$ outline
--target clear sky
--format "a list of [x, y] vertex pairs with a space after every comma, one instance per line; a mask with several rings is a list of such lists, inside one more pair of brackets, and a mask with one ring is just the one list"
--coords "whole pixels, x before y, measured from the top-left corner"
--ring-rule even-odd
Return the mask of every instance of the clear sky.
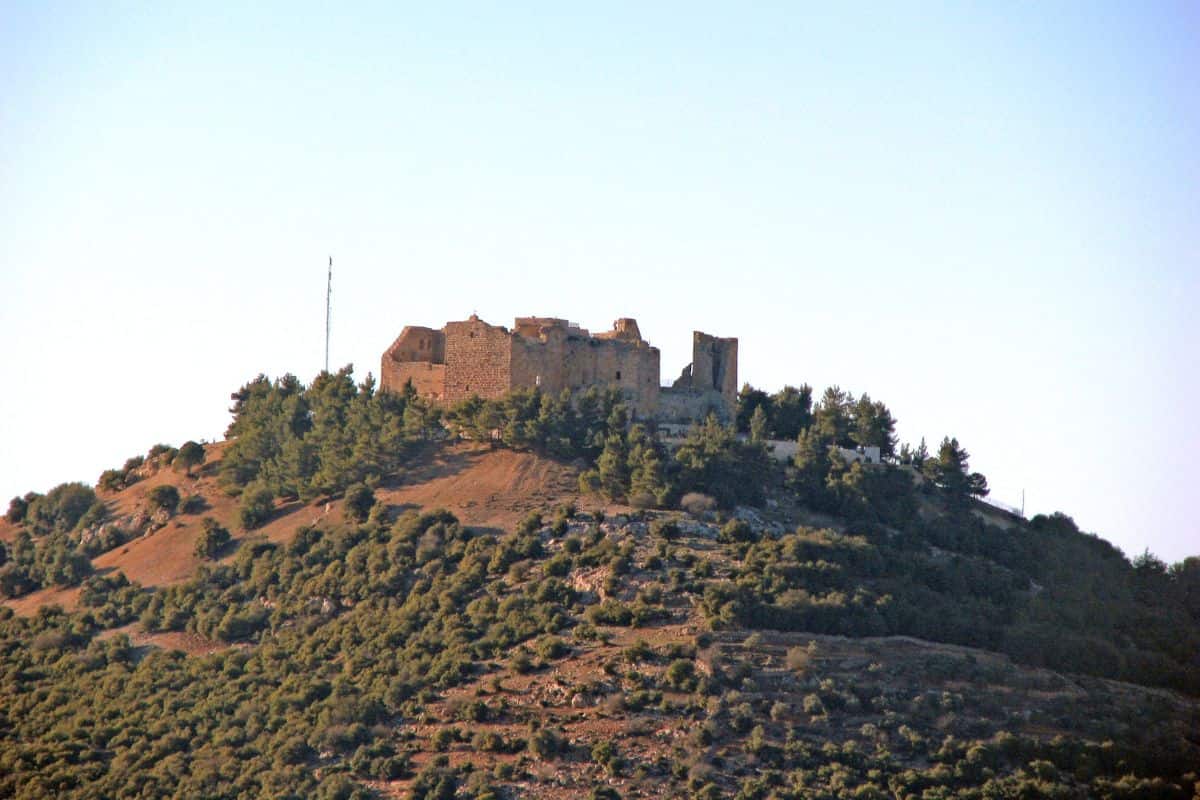
[[740, 338], [740, 378], [766, 389], [804, 382], [868, 393], [892, 407], [903, 441], [958, 436], [1001, 500], [1038, 512], [1064, 511], [1132, 556], [1147, 548], [1171, 562], [1200, 552], [1200, 308], [1200, 6], [1162, 3], [869, 4], [829, 14], [826, 4], [597, 4], [585, 11], [558, 4], [368, 4], [337, 14], [326, 4], [0, 3], [0, 493], [7, 496], [86, 479], [157, 443], [223, 435], [230, 392], [260, 372], [311, 379], [323, 364], [325, 259], [335, 257], [332, 359], [364, 377], [406, 322], [437, 326], [475, 311], [496, 324], [520, 315], [562, 315], [597, 330], [630, 315], [662, 350], [664, 382], [688, 362], [692, 328]]

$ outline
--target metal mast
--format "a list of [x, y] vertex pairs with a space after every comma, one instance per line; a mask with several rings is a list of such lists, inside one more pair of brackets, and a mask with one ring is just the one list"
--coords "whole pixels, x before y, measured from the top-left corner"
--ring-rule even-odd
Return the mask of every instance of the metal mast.
[[325, 372], [329, 373], [329, 347], [330, 331], [331, 309], [332, 260], [330, 255], [327, 279], [327, 296], [326, 319], [325, 356]]

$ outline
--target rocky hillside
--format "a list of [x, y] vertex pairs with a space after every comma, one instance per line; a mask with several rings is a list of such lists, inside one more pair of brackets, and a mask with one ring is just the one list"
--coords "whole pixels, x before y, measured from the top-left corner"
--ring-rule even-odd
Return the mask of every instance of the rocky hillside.
[[[0, 625], [5, 670], [0, 695], [0, 795], [17, 797], [182, 796], [245, 797], [893, 797], [1014, 796], [1191, 797], [1200, 758], [1200, 703], [1184, 693], [1023, 664], [997, 651], [950, 644], [970, 622], [1005, 640], [1049, 594], [993, 543], [905, 542], [902, 532], [855, 533], [843, 518], [815, 513], [775, 486], [760, 509], [641, 511], [578, 493], [579, 464], [467, 444], [429, 443], [411, 456], [404, 469], [376, 487], [362, 523], [341, 499], [276, 502], [264, 525], [244, 531], [235, 501], [218, 485], [223, 448], [215, 444], [192, 473], [143, 464], [128, 487], [101, 494], [107, 521], [75, 532], [84, 541], [121, 529], [124, 542], [92, 558], [95, 574], [73, 589], [42, 589], [12, 601]], [[871, 633], [927, 627], [913, 609], [924, 600], [937, 617], [957, 599], [962, 607], [941, 641]], [[232, 537], [207, 557], [196, 544], [215, 523]], [[154, 506], [155, 486], [176, 486], [181, 502], [169, 510]], [[1012, 537], [1015, 521], [996, 517], [982, 535]], [[928, 527], [940, 525], [937, 499], [925, 499]], [[13, 548], [19, 533], [9, 524], [0, 533]], [[1037, 614], [1067, 613], [1061, 598]]]

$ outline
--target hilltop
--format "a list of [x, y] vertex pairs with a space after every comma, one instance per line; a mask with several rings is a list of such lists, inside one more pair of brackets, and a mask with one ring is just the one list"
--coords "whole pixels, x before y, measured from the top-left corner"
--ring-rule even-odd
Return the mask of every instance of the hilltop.
[[[954, 476], [908, 463], [852, 464], [811, 446], [819, 420], [802, 427], [796, 459], [776, 465], [757, 442], [709, 422], [671, 447], [622, 417], [619, 399], [595, 396], [576, 405], [531, 393], [434, 412], [416, 398], [347, 385], [345, 373], [313, 384], [253, 381], [237, 393], [230, 440], [193, 449], [159, 447], [102, 476], [95, 502], [72, 484], [29, 500], [22, 523], [0, 522], [6, 588], [27, 588], [1, 609], [0, 796], [439, 797], [1006, 797], [1027, 796], [1192, 797], [1200, 757], [1200, 612], [1194, 562], [1169, 567], [1147, 556], [1132, 562], [1061, 515], [1026, 521], [972, 499], [981, 487], [963, 463]], [[743, 416], [783, 429], [783, 401]]]

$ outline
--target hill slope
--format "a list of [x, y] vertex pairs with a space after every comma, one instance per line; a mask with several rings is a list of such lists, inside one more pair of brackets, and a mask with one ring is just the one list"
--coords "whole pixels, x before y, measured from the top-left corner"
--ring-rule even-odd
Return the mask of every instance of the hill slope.
[[[761, 449], [710, 423], [695, 431], [673, 453], [623, 420], [618, 405], [582, 419], [568, 406], [524, 396], [447, 415], [494, 447], [431, 439], [429, 417], [411, 401], [354, 390], [340, 375], [320, 377], [311, 389], [257, 380], [237, 395], [236, 439], [206, 448], [199, 466], [174, 470], [169, 448], [106, 474], [99, 504], [86, 487], [67, 484], [29, 502], [21, 528], [4, 523], [0, 588], [15, 596], [0, 613], [0, 796], [27, 797], [603, 797], [1192, 797], [1200, 760], [1200, 594], [1195, 563], [1132, 562], [1061, 515], [1026, 522], [920, 480], [909, 468], [810, 461], [773, 469]], [[678, 504], [690, 510], [635, 510], [605, 497], [634, 496], [639, 506]]]

